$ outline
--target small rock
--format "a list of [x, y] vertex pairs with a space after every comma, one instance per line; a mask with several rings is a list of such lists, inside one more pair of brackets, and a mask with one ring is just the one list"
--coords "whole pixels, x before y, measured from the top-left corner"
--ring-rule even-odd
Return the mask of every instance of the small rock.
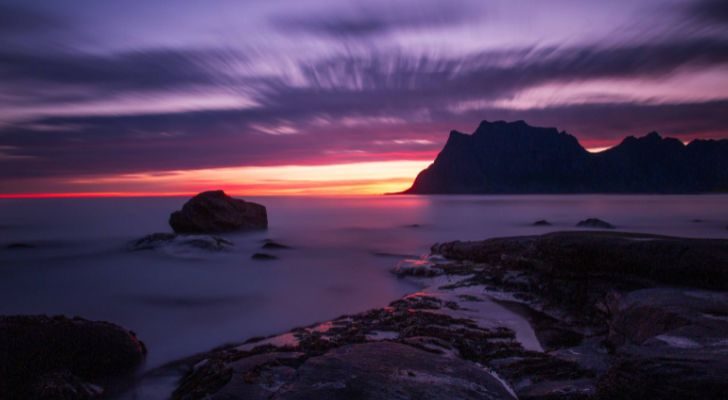
[[543, 220], [538, 220], [533, 223], [532, 226], [549, 226], [553, 225], [548, 221], [546, 220], [541, 219]]
[[255, 253], [250, 257], [254, 260], [275, 260], [279, 258], [277, 256], [265, 253]]
[[221, 190], [200, 193], [185, 203], [181, 210], [175, 212], [170, 215], [169, 224], [176, 233], [217, 233], [243, 230], [266, 229], [268, 225], [266, 208], [262, 205], [230, 197]]
[[291, 247], [274, 241], [270, 239], [265, 239], [264, 242], [263, 246], [261, 246], [261, 248], [266, 249], [290, 249]]
[[580, 227], [588, 228], [605, 229], [613, 229], [616, 227], [609, 223], [599, 219], [595, 218], [590, 218], [581, 221], [575, 226]]
[[404, 228], [419, 228], [422, 226], [419, 224], [409, 224], [404, 226], [406, 227]]

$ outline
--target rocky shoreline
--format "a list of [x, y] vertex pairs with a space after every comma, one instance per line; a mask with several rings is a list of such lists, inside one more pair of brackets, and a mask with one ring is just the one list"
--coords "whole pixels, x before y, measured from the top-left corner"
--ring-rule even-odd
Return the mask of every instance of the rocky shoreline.
[[[147, 392], [139, 389], [151, 382], [154, 398], [193, 399], [310, 399], [314, 398], [419, 399], [722, 399], [728, 391], [728, 262], [728, 239], [694, 239], [609, 231], [574, 231], [469, 242], [455, 241], [433, 245], [429, 256], [401, 261], [391, 272], [400, 278], [418, 281], [423, 289], [379, 308], [296, 329], [270, 337], [251, 338], [241, 344], [227, 345], [153, 370], [136, 380], [132, 376], [147, 354], [144, 344], [130, 331], [110, 323], [58, 316], [2, 316], [0, 322], [0, 394], [29, 399], [94, 399], [118, 396], [133, 381], [132, 398], [146, 398]], [[216, 249], [230, 245], [226, 240], [206, 235], [189, 236], [167, 233], [150, 235], [131, 245], [138, 250], [177, 245]], [[289, 246], [268, 240], [262, 248], [286, 250]]]
[[398, 276], [422, 280], [427, 287], [381, 308], [301, 328], [268, 338], [253, 338], [240, 345], [227, 346], [166, 366], [184, 375], [171, 396], [176, 399], [270, 398], [275, 399], [348, 398], [386, 399], [395, 398], [440, 399], [630, 399], [635, 398], [722, 399], [728, 387], [728, 240], [686, 239], [652, 235], [611, 232], [564, 232], [537, 236], [492, 239], [479, 242], [452, 242], [434, 245], [430, 258], [402, 262], [394, 271]]

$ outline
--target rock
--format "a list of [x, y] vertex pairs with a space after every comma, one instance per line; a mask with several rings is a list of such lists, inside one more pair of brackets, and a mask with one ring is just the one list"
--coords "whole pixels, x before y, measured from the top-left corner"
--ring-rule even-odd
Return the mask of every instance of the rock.
[[268, 224], [266, 208], [259, 204], [233, 198], [227, 195], [221, 190], [200, 193], [185, 203], [181, 210], [175, 212], [170, 215], [169, 224], [176, 233], [216, 233], [246, 230], [266, 229]]
[[275, 260], [279, 258], [277, 256], [265, 253], [256, 253], [251, 256], [251, 259], [256, 260]]
[[383, 400], [396, 398], [409, 399], [514, 399], [501, 383], [482, 368], [475, 364], [458, 359], [444, 357], [406, 345], [388, 342], [376, 342], [344, 346], [321, 356], [308, 359], [298, 370], [293, 381], [277, 394], [276, 399], [362, 399]]
[[289, 249], [292, 247], [277, 242], [270, 239], [266, 239], [261, 247], [261, 248], [266, 249]]
[[37, 246], [27, 243], [17, 242], [15, 243], [11, 243], [6, 245], [5, 248], [10, 250], [29, 249], [35, 248]]
[[664, 352], [670, 349], [719, 349], [728, 350], [728, 341], [721, 344], [721, 340], [728, 338], [728, 293], [697, 290], [691, 290], [668, 288], [649, 288], [630, 292], [614, 299], [610, 305], [611, 318], [608, 340], [615, 347], [632, 344], [664, 347]]
[[96, 385], [102, 385], [111, 379], [130, 374], [144, 359], [147, 349], [134, 333], [110, 323], [58, 316], [0, 316], [0, 393], [9, 398], [27, 399], [40, 398], [92, 398], [102, 390]]
[[546, 220], [541, 219], [543, 220], [538, 220], [533, 223], [532, 226], [549, 226], [553, 225], [548, 221]]
[[595, 218], [588, 218], [577, 223], [577, 227], [589, 228], [602, 229], [615, 229], [615, 226], [609, 223], [599, 219]]
[[103, 388], [97, 385], [82, 381], [81, 379], [66, 370], [46, 374], [41, 376], [32, 387], [30, 391], [32, 397], [39, 399], [60, 399], [79, 400], [96, 399], [102, 396], [104, 392]]
[[[728, 357], [728, 268], [728, 240], [679, 238], [653, 235], [610, 232], [560, 232], [547, 235], [494, 239], [478, 242], [451, 242], [433, 246], [433, 251], [471, 266], [472, 277], [457, 284], [462, 286], [481, 285], [492, 291], [504, 291], [525, 304], [517, 306], [538, 309], [539, 313], [525, 312], [543, 346], [556, 358], [573, 361], [597, 374], [598, 380], [595, 397], [599, 399], [638, 399], [642, 398], [709, 399], [723, 398], [728, 390]], [[538, 383], [518, 392], [519, 396], [532, 396], [545, 388]], [[494, 364], [500, 374], [508, 376], [508, 368]], [[477, 265], [485, 266], [480, 272]]]
[[132, 250], [152, 250], [172, 246], [194, 248], [212, 251], [218, 251], [227, 249], [233, 245], [233, 243], [225, 239], [219, 237], [207, 235], [181, 235], [169, 233], [154, 233], [137, 240], [131, 244]]

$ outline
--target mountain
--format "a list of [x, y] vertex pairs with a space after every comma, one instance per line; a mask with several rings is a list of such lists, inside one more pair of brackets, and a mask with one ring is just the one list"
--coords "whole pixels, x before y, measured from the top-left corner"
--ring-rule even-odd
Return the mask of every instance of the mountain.
[[728, 191], [728, 140], [695, 140], [686, 145], [674, 138], [663, 138], [655, 131], [641, 138], [627, 137], [619, 145], [599, 153], [590, 153], [581, 146], [575, 137], [554, 128], [532, 127], [525, 122], [483, 121], [471, 135], [451, 130], [447, 143], [431, 165], [419, 173], [412, 186], [404, 194], [476, 194], [499, 193], [687, 193]]

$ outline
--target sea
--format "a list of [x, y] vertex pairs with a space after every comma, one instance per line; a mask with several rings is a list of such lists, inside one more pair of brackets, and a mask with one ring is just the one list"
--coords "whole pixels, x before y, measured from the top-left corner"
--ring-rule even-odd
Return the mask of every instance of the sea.
[[[149, 370], [169, 362], [230, 343], [238, 343], [255, 336], [267, 336], [301, 326], [385, 305], [397, 298], [420, 289], [416, 282], [395, 278], [389, 271], [401, 260], [428, 255], [430, 246], [437, 242], [537, 234], [575, 229], [578, 221], [588, 218], [599, 218], [615, 225], [617, 230], [701, 238], [728, 238], [728, 195], [574, 195], [424, 196], [395, 195], [344, 197], [250, 197], [245, 199], [267, 206], [270, 227], [265, 231], [236, 233], [219, 235], [235, 243], [230, 249], [218, 252], [174, 246], [155, 250], [133, 250], [129, 243], [154, 232], [171, 232], [167, 217], [188, 199], [176, 197], [28, 199], [0, 199], [0, 314], [42, 314], [76, 316], [115, 323], [134, 331], [150, 351], [144, 369]], [[261, 250], [266, 238], [291, 247], [289, 249]], [[258, 251], [276, 255], [278, 260], [255, 260], [250, 257]], [[548, 220], [552, 226], [532, 226], [534, 220]]]

